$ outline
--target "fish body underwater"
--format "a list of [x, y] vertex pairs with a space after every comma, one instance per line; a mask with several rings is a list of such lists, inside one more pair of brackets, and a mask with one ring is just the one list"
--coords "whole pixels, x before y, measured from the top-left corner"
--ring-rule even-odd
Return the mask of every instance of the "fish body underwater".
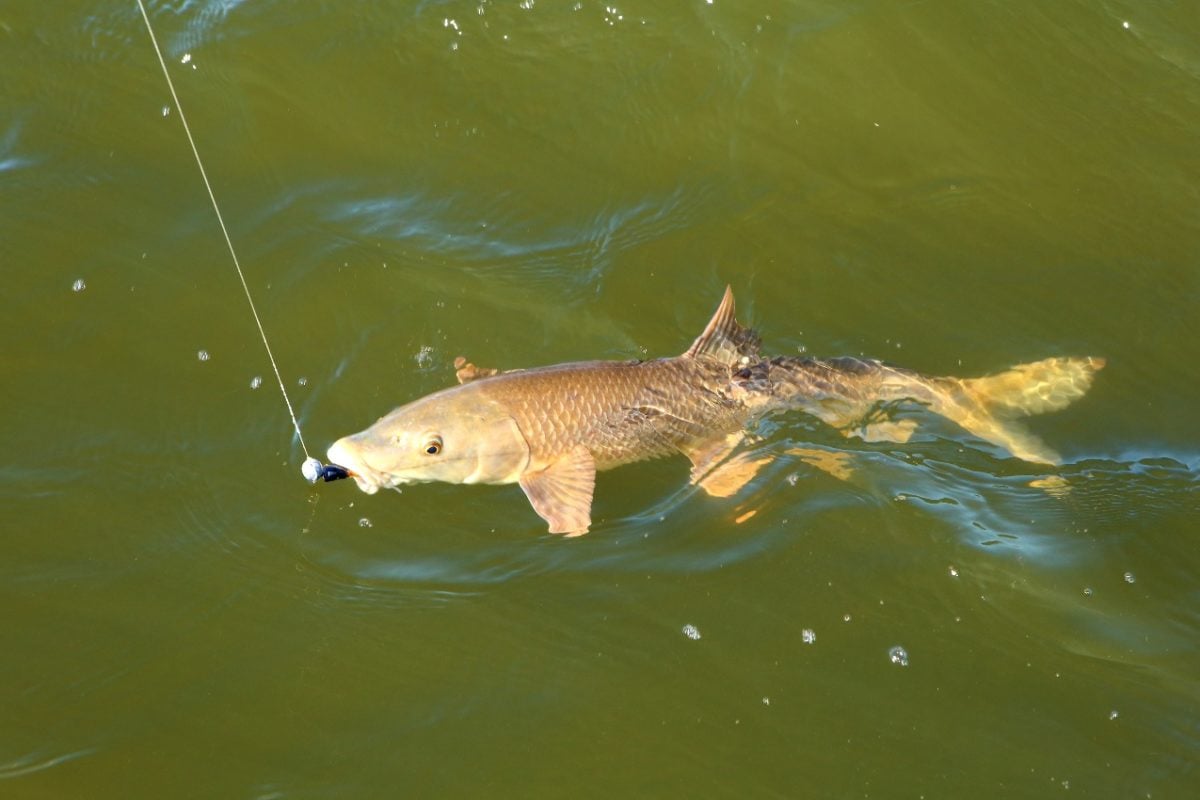
[[736, 321], [733, 295], [728, 286], [720, 305], [703, 332], [683, 355], [647, 361], [587, 361], [499, 373], [456, 362], [460, 383], [395, 409], [364, 431], [338, 440], [327, 451], [329, 461], [346, 468], [365, 493], [416, 482], [519, 484], [552, 533], [579, 535], [589, 531], [595, 472], [633, 462], [681, 453], [692, 462], [691, 481], [713, 496], [730, 496], [751, 480], [768, 458], [739, 451], [749, 422], [771, 412], [790, 409], [808, 413], [845, 433], [874, 441], [907, 441], [916, 423], [911, 419], [893, 420], [883, 411], [890, 402], [913, 401], [1025, 461], [1058, 464], [1059, 456], [1014, 420], [1020, 417], [1060, 409], [1082, 396], [1105, 361], [1099, 358], [1051, 358], [978, 379], [928, 377], [874, 360], [852, 358], [766, 357], [759, 354], [759, 336]]

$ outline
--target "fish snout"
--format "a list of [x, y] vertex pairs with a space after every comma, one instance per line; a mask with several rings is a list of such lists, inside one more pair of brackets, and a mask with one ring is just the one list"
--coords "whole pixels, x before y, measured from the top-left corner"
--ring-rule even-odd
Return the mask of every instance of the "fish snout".
[[327, 450], [327, 458], [330, 464], [341, 467], [354, 479], [360, 490], [368, 494], [374, 494], [381, 488], [383, 482], [378, 474], [366, 465], [351, 437], [346, 437], [333, 443]]

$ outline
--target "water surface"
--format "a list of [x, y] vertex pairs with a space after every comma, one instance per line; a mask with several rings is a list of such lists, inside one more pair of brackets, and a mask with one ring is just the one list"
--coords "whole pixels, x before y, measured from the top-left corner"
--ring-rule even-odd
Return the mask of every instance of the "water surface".
[[[977, 375], [1052, 355], [1103, 355], [1109, 362], [1086, 399], [1031, 426], [1066, 458], [1060, 470], [1019, 462], [947, 425], [929, 425], [908, 445], [863, 444], [797, 415], [766, 419], [757, 429], [776, 462], [735, 499], [713, 500], [688, 489], [683, 458], [632, 466], [599, 476], [592, 534], [576, 541], [549, 536], [516, 487], [417, 486], [368, 498], [347, 483], [307, 487], [296, 438], [134, 2], [8, 3], [0, 13], [0, 262], [5, 282], [0, 378], [6, 531], [0, 579], [7, 637], [1, 664], [0, 794], [15, 797], [727, 796], [1180, 797], [1195, 794], [1200, 675], [1200, 418], [1195, 414], [1200, 235], [1200, 20], [1186, 3], [620, 3], [476, 2], [244, 3], [214, 0], [148, 5], [310, 449], [365, 426], [397, 404], [450, 384], [455, 355], [500, 368], [680, 353], [703, 326], [728, 282], [771, 353], [876, 356], [932, 374]], [[798, 446], [847, 456], [857, 469], [843, 482], [788, 454]]]

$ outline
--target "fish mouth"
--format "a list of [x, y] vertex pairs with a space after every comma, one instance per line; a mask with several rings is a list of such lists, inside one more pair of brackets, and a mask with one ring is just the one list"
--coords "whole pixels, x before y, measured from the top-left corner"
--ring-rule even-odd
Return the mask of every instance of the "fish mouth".
[[353, 478], [359, 489], [367, 494], [375, 494], [382, 488], [388, 487], [390, 483], [387, 477], [368, 467], [357, 454], [353, 444], [342, 438], [330, 446], [327, 451], [327, 458], [330, 463], [339, 467], [345, 471], [349, 477]]
[[349, 472], [360, 490], [367, 494], [376, 494], [382, 485], [370, 479], [355, 472]]

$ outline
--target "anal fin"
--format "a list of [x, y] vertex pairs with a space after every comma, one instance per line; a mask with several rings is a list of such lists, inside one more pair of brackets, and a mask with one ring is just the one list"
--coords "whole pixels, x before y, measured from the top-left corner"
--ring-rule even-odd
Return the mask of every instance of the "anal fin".
[[585, 447], [579, 445], [541, 470], [524, 473], [518, 481], [536, 513], [548, 523], [550, 533], [578, 536], [587, 533], [591, 523], [590, 511], [593, 497], [596, 470], [593, 457]]

